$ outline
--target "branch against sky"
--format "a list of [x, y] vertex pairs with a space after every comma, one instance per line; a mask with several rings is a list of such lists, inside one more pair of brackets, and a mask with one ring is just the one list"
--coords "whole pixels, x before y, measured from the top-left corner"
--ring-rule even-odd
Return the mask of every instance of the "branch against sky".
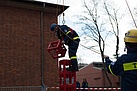
[[[107, 37], [109, 33], [110, 35], [110, 31], [105, 30], [108, 29], [103, 26], [107, 23], [106, 22], [105, 20], [107, 19], [104, 18], [104, 20], [103, 20], [103, 17], [101, 14], [100, 9], [100, 3], [101, 1], [100, 0], [96, 1], [98, 0], [93, 1], [95, 0], [90, 0], [88, 3], [88, 5], [86, 1], [83, 1], [83, 5], [85, 6], [83, 6], [85, 9], [84, 14], [79, 16], [79, 22], [77, 23], [82, 24], [83, 24], [82, 31], [83, 31], [83, 35], [86, 35], [90, 40], [91, 38], [91, 40], [96, 42], [95, 45], [99, 44], [98, 45], [99, 49], [101, 53], [104, 52], [105, 44], [105, 40]], [[94, 46], [93, 44], [92, 46]]]
[[[94, 49], [99, 50], [99, 48], [97, 46], [97, 42], [93, 41], [93, 39], [88, 36], [85, 37], [86, 34], [91, 35], [91, 32], [90, 34], [86, 33], [88, 30], [84, 29], [85, 27], [84, 28], [81, 24], [77, 24], [76, 21], [78, 21], [78, 17], [74, 17], [74, 16], [79, 15], [88, 16], [83, 12], [82, 12], [84, 8], [81, 6], [83, 5], [81, 1], [83, 0], [64, 0], [64, 5], [71, 6], [64, 12], [65, 14], [65, 19], [66, 23], [64, 24], [68, 25], [79, 33], [81, 40], [81, 44], [83, 44], [90, 48], [96, 48]], [[105, 50], [105, 54], [109, 54], [112, 59], [114, 52], [115, 54], [115, 47], [113, 43], [116, 43], [116, 41], [115, 37], [110, 29], [111, 29], [108, 21], [108, 17], [106, 13], [102, 13], [106, 10], [101, 8], [103, 8], [103, 6], [104, 5], [100, 5], [102, 0], [96, 0], [99, 2], [98, 9], [98, 13], [101, 13], [101, 14], [97, 15], [99, 16], [98, 22], [100, 31], [102, 31], [101, 34], [101, 35], [106, 35], [106, 37], [104, 36], [103, 37], [105, 40], [106, 45]], [[130, 15], [125, 2], [124, 0], [106, 0], [112, 3], [109, 4], [112, 5], [115, 3], [118, 7], [117, 9], [121, 8], [119, 13], [122, 13], [126, 11], [126, 15], [122, 19], [120, 22], [120, 30], [119, 34], [120, 38], [120, 49], [119, 47], [120, 53], [124, 53], [123, 48], [124, 50], [124, 44], [123, 40], [124, 36], [124, 33], [128, 31], [125, 31], [132, 28], [134, 28], [134, 24], [133, 23]], [[91, 51], [80, 46], [78, 52], [79, 50], [78, 55], [81, 54], [85, 55], [86, 56], [82, 56], [83, 60], [86, 62], [90, 63], [94, 61], [101, 61], [100, 55], [96, 54], [97, 53], [91, 52]], [[137, 3], [137, 0], [128, 0], [129, 5], [133, 13], [133, 8], [136, 7]], [[38, 1], [42, 1], [52, 3], [59, 4], [63, 4], [62, 0], [58, 0], [58, 3], [57, 0], [36, 0]], [[63, 15], [61, 14], [58, 19], [60, 25], [61, 23], [62, 25], [62, 17]], [[92, 4], [87, 1], [92, 1], [90, 0], [86, 0], [84, 1], [88, 2], [87, 4], [91, 6], [91, 5]], [[94, 54], [94, 58], [93, 56], [91, 60], [90, 58], [91, 54]], [[83, 29], [85, 32], [85, 33], [81, 34], [82, 31]], [[104, 30], [108, 32], [105, 33], [102, 33]], [[92, 24], [90, 23], [88, 24], [92, 26]], [[84, 54], [87, 53], [88, 51], [88, 54]], [[136, 18], [135, 15], [134, 18]], [[85, 23], [87, 23], [86, 20]], [[96, 34], [93, 35], [96, 36]], [[83, 51], [84, 48], [84, 53]], [[101, 3], [103, 4], [103, 2]], [[111, 53], [110, 51], [111, 49]], [[91, 8], [92, 10], [92, 7]], [[100, 24], [101, 23], [103, 24]], [[81, 29], [82, 27], [82, 30]]]
[[[88, 3], [87, 0], [83, 0], [83, 6], [85, 9], [82, 15], [79, 15], [79, 21], [78, 23], [83, 25], [82, 29], [83, 33], [83, 35], [84, 35], [89, 39], [91, 39], [90, 43], [91, 42], [93, 41], [96, 42], [94, 45], [91, 45], [92, 47], [91, 47], [92, 49], [95, 44], [96, 45], [98, 44], [98, 46], [96, 46], [99, 50], [101, 55], [102, 61], [104, 64], [104, 55], [105, 45], [106, 45], [105, 43], [108, 38], [113, 36], [114, 40], [116, 40], [116, 43], [114, 43], [116, 46], [116, 55], [118, 58], [119, 42], [119, 24], [120, 20], [123, 16], [123, 14], [120, 14], [119, 16], [118, 12], [120, 8], [118, 8], [118, 9], [114, 7], [110, 9], [107, 5], [106, 2], [107, 1], [95, 0], [88, 0]], [[105, 76], [107, 77], [110, 84], [112, 87], [112, 84], [108, 77], [108, 75]], [[105, 65], [104, 68], [105, 70]], [[102, 3], [103, 1], [103, 5]]]
[[[81, 29], [83, 33], [82, 32], [81, 36], [86, 36], [88, 40], [86, 43], [91, 42], [96, 42], [95, 45], [97, 45], [99, 41], [99, 36], [101, 35], [102, 38], [105, 42], [106, 47], [107, 45], [107, 50], [109, 46], [110, 47], [114, 49], [111, 55], [113, 55], [115, 53], [115, 55], [118, 55], [118, 51], [119, 47], [118, 48], [119, 42], [119, 31], [123, 33], [123, 31], [120, 31], [119, 25], [121, 28], [121, 22], [120, 22], [123, 18], [127, 12], [124, 12], [128, 9], [123, 9], [123, 6], [122, 8], [113, 2], [111, 1], [111, 3], [103, 0], [83, 0], [83, 7], [86, 9], [80, 14], [82, 15], [77, 15], [79, 19], [78, 23], [83, 25]], [[116, 45], [116, 48], [112, 47], [112, 43], [109, 42], [115, 41], [113, 43], [116, 43], [113, 46]], [[98, 50], [100, 50], [97, 46], [93, 47]], [[107, 3], [107, 8], [105, 7], [104, 2]], [[103, 46], [101, 44], [101, 46], [103, 50]], [[96, 27], [96, 25], [97, 23], [98, 27]], [[106, 1], [110, 1], [111, 0], [108, 0]], [[89, 41], [90, 39], [92, 41]], [[90, 46], [95, 46], [93, 45], [92, 45]], [[84, 41], [86, 41], [85, 39]], [[114, 51], [115, 49], [115, 52]]]
[[[125, 13], [126, 12], [119, 14], [118, 13], [120, 10], [120, 8], [117, 9], [116, 7], [110, 5], [110, 2], [109, 5], [105, 2], [104, 3], [104, 7], [108, 16], [108, 19], [110, 23], [112, 32], [116, 38], [116, 50], [114, 55], [115, 55], [117, 59], [119, 54], [118, 52], [119, 50], [119, 32], [120, 28], [119, 30], [119, 26], [120, 22], [119, 24], [120, 21], [123, 17]], [[111, 7], [108, 7], [109, 6]]]
[[[79, 18], [80, 22], [78, 23], [83, 24], [84, 28], [83, 29], [83, 33], [88, 37], [95, 41], [98, 45], [100, 53], [102, 58], [102, 62], [104, 63], [104, 55], [105, 43], [105, 39], [107, 35], [108, 37], [108, 30], [107, 32], [105, 28], [103, 28], [103, 25], [106, 24], [102, 22], [105, 22], [101, 20], [101, 16], [99, 12], [99, 10], [100, 0], [91, 0], [90, 3], [92, 5], [89, 5], [89, 2], [87, 5], [86, 1], [83, 1], [83, 4], [85, 9], [84, 14], [86, 15], [81, 15]], [[112, 83], [109, 78], [105, 69], [105, 64], [104, 67], [104, 71], [108, 80], [108, 81], [110, 84], [111, 87], [112, 85]]]

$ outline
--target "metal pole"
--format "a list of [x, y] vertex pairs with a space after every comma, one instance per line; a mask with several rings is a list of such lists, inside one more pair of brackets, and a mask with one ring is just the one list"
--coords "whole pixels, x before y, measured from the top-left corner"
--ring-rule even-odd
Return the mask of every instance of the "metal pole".
[[40, 38], [41, 46], [41, 72], [42, 76], [41, 79], [42, 83], [41, 81], [42, 85], [41, 91], [46, 91], [46, 87], [44, 83], [44, 11], [43, 10], [45, 6], [45, 3], [43, 3], [43, 8], [40, 14], [40, 30], [41, 36], [40, 34], [41, 38], [40, 36], [41, 40]]

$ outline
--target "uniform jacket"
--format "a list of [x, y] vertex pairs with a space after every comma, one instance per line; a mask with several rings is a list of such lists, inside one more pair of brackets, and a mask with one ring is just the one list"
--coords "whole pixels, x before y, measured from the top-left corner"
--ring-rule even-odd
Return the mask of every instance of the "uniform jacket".
[[116, 62], [113, 62], [108, 58], [105, 59], [106, 63], [106, 65], [108, 72], [114, 75], [121, 76], [121, 87], [122, 91], [137, 91], [137, 48], [133, 48], [129, 50], [128, 50], [127, 54], [125, 54], [118, 58]]
[[73, 30], [67, 26], [65, 25], [58, 25], [60, 29], [59, 30], [57, 33], [58, 39], [64, 40], [66, 45], [71, 44], [69, 43], [74, 41], [72, 40], [79, 42], [80, 39], [79, 38], [78, 34]]

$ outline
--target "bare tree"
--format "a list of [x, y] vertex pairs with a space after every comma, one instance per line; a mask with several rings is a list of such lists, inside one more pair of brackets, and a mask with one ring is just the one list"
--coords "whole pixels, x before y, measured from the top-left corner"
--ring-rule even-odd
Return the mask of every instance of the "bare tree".
[[123, 17], [125, 12], [123, 14], [119, 15], [118, 16], [118, 12], [120, 8], [116, 9], [113, 5], [113, 8], [112, 6], [108, 8], [109, 5], [106, 4], [106, 2], [104, 2], [104, 6], [107, 13], [108, 17], [111, 27], [112, 31], [111, 31], [114, 35], [116, 38], [116, 51], [114, 55], [114, 57], [115, 55], [117, 59], [119, 54], [118, 52], [119, 50], [119, 29], [120, 31], [119, 27], [119, 23], [122, 18]]
[[[105, 45], [105, 41], [110, 34], [114, 34], [112, 35], [116, 36], [116, 42], [117, 40], [116, 45], [116, 57], [117, 59], [119, 52], [118, 54], [119, 46], [119, 22], [122, 17], [123, 17], [123, 13], [120, 17], [119, 19], [118, 14], [119, 9], [117, 9], [114, 7], [110, 9], [110, 6], [108, 9], [108, 6], [105, 1], [97, 0], [90, 0], [90, 2], [86, 3], [86, 1], [83, 1], [83, 4], [85, 8], [84, 14], [86, 15], [81, 15], [79, 18], [80, 22], [79, 23], [84, 25], [84, 27], [82, 28], [84, 35], [85, 35], [89, 38], [94, 41], [98, 44], [98, 46], [94, 45], [91, 46], [99, 47], [99, 49], [101, 56], [103, 64], [104, 64], [104, 55]], [[105, 64], [104, 66], [104, 71], [108, 80], [110, 84], [111, 87], [112, 85], [112, 83], [109, 78], [107, 74], [107, 72], [105, 68]], [[110, 22], [109, 24], [111, 27], [110, 26], [109, 30], [106, 30], [107, 28], [104, 26], [109, 23], [106, 22]], [[107, 14], [103, 16], [101, 12], [106, 12]], [[101, 4], [100, 3], [102, 4], [103, 1], [103, 5], [99, 5]], [[105, 7], [103, 8], [99, 9], [101, 8], [99, 7]], [[93, 47], [89, 47], [92, 48], [93, 50]], [[108, 31], [111, 30], [113, 31]], [[106, 18], [107, 17], [109, 18]]]
[[[103, 26], [105, 23], [103, 22], [100, 23], [101, 19], [100, 20], [101, 16], [99, 16], [98, 8], [100, 1], [101, 0], [92, 0], [90, 1], [91, 5], [88, 6], [89, 2], [88, 5], [84, 0], [84, 7], [87, 9], [83, 12], [86, 14], [85, 16], [81, 15], [79, 19], [80, 19], [81, 22], [79, 23], [84, 25], [83, 29], [82, 29], [85, 35], [93, 40], [98, 44], [102, 60], [102, 61], [104, 65], [104, 56], [105, 42], [105, 38], [108, 36], [109, 32], [104, 29]], [[109, 78], [105, 69], [105, 64], [104, 66], [104, 71], [108, 80], [110, 84], [111, 87], [112, 85], [112, 84]], [[92, 6], [94, 7], [91, 7]]]
[[[110, 26], [111, 24], [112, 31], [116, 38], [116, 51], [114, 55], [115, 57], [116, 55], [116, 59], [117, 59], [119, 55], [118, 50], [119, 52], [119, 23], [123, 16], [125, 12], [120, 16], [120, 15], [118, 15], [118, 13], [119, 9], [117, 9], [114, 7], [108, 8], [108, 4], [107, 6], [106, 2], [104, 2], [104, 6], [106, 11], [109, 18]], [[119, 84], [120, 82], [120, 76], [119, 78]], [[121, 17], [119, 19], [118, 16], [119, 16]], [[110, 12], [111, 12], [111, 13], [110, 14]]]

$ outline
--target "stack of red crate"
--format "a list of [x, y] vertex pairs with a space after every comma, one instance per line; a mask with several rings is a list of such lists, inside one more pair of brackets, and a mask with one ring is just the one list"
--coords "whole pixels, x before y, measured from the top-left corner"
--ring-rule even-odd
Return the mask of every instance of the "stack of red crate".
[[70, 60], [60, 60], [59, 63], [59, 68], [60, 82], [59, 80], [60, 84], [60, 91], [76, 91], [76, 71], [67, 71], [66, 68], [67, 68], [71, 65], [70, 61], [71, 62]]

